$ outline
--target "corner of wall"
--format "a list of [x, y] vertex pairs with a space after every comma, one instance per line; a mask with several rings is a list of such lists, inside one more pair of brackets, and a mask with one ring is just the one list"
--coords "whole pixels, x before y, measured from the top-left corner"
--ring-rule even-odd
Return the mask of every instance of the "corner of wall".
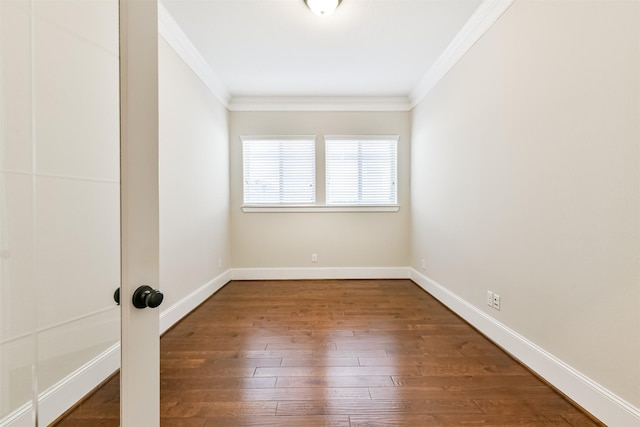
[[441, 284], [412, 268], [410, 272], [410, 278], [427, 292], [436, 298], [508, 353], [539, 375], [580, 406], [608, 425], [615, 426], [640, 426], [640, 409], [634, 406], [545, 350], [492, 317], [488, 315]]

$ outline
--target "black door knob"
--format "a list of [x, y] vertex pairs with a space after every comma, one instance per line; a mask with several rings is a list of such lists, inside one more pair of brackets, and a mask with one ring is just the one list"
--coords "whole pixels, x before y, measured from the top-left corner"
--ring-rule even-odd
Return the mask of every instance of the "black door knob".
[[136, 289], [133, 295], [132, 299], [133, 305], [137, 308], [142, 309], [147, 307], [152, 308], [158, 307], [163, 301], [163, 294], [160, 290], [156, 290], [147, 285], [143, 285]]

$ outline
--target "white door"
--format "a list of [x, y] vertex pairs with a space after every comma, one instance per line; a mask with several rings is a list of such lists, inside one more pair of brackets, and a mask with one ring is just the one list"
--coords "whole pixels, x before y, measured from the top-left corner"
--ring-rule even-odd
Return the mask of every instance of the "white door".
[[[0, 427], [47, 426], [121, 364], [121, 425], [127, 427], [157, 427], [159, 423], [159, 308], [133, 308], [132, 295], [140, 285], [158, 288], [157, 2], [153, 0], [0, 0]], [[158, 303], [157, 294], [143, 294], [142, 303]], [[120, 308], [112, 299], [113, 291], [121, 285]]]
[[[159, 309], [153, 307], [160, 301], [159, 294], [155, 294], [159, 280], [158, 147], [158, 8], [157, 0], [120, 0], [121, 127], [122, 275], [121, 291], [122, 323], [121, 408], [121, 426], [126, 427], [158, 427], [160, 423], [159, 388]], [[146, 301], [139, 301], [135, 308], [132, 299], [141, 286], [147, 287], [143, 297], [151, 307], [143, 308]]]

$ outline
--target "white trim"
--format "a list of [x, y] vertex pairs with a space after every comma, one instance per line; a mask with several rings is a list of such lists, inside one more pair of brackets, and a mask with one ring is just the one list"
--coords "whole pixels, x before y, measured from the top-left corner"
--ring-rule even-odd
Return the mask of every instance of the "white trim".
[[158, 30], [160, 35], [176, 52], [225, 107], [232, 111], [313, 111], [317, 112], [330, 111], [411, 111], [428, 93], [453, 67], [511, 5], [516, 0], [484, 0], [452, 41], [408, 96], [313, 96], [309, 97], [295, 96], [232, 96], [228, 90], [162, 3], [158, 4]]
[[422, 78], [418, 84], [412, 91], [409, 97], [412, 108], [416, 106], [438, 83], [456, 64], [469, 50], [489, 29], [512, 4], [516, 0], [484, 0], [432, 66]]
[[316, 213], [320, 212], [325, 213], [354, 212], [398, 212], [401, 207], [397, 205], [381, 206], [360, 206], [318, 205], [310, 205], [306, 206], [302, 205], [298, 206], [264, 206], [250, 205], [248, 206], [242, 206], [242, 212], [249, 213]]
[[[39, 395], [38, 410], [38, 417], [39, 425], [48, 425], [56, 419], [107, 378], [118, 370], [120, 365], [120, 343], [112, 346], [96, 357]], [[20, 427], [33, 425], [32, 403], [27, 403], [2, 419], [0, 423], [0, 427]]]
[[158, 4], [158, 30], [160, 35], [176, 52], [225, 107], [233, 111], [409, 111], [415, 107], [428, 93], [453, 67], [511, 5], [516, 0], [484, 0], [432, 66], [408, 96], [335, 96], [331, 97], [315, 96], [310, 97], [292, 96], [232, 96], [228, 90], [162, 3]]
[[[39, 422], [43, 425], [48, 425], [59, 417], [107, 378], [118, 370], [120, 366], [120, 343], [112, 346], [96, 357], [39, 395], [39, 405], [38, 412]], [[164, 311], [160, 315], [160, 333], [162, 334], [231, 280], [233, 270], [228, 270], [203, 285]], [[33, 425], [32, 414], [32, 403], [27, 403], [0, 420], [0, 427], [25, 427]]]
[[0, 427], [34, 427], [34, 421], [33, 406], [32, 402], [28, 402], [30, 403], [26, 403], [17, 409], [0, 420]]
[[500, 322], [430, 278], [412, 268], [410, 268], [410, 278], [428, 292], [513, 356], [535, 372], [575, 402], [607, 425], [616, 426], [640, 426], [640, 409], [621, 398], [537, 345]]
[[75, 176], [59, 174], [43, 173], [36, 173], [29, 171], [9, 170], [0, 168], [0, 173], [3, 173], [13, 175], [26, 176], [44, 178], [51, 178], [68, 180], [81, 181], [103, 183], [120, 184], [120, 180], [116, 179], [96, 178], [79, 176]]
[[301, 140], [310, 141], [316, 141], [317, 135], [313, 134], [303, 135], [280, 135], [274, 134], [272, 135], [241, 135], [239, 139], [243, 142], [248, 141], [280, 141], [284, 140], [289, 141]]
[[337, 267], [315, 268], [301, 268], [236, 268], [232, 269], [232, 276], [233, 280], [307, 280], [311, 279], [315, 280], [330, 279], [408, 279], [410, 275], [409, 267]]
[[374, 134], [368, 135], [364, 134], [348, 135], [338, 135], [328, 134], [323, 136], [325, 142], [334, 140], [345, 141], [363, 141], [361, 140], [370, 141], [392, 141], [399, 142], [400, 134]]
[[77, 370], [61, 380], [56, 384], [39, 395], [38, 416], [39, 422], [48, 425], [56, 419], [69, 408], [75, 404], [98, 385], [119, 369], [120, 363], [120, 345], [118, 342]]
[[158, 6], [158, 33], [175, 51], [218, 100], [228, 109], [231, 95], [225, 86], [214, 72], [206, 61], [163, 4], [159, 1]]
[[37, 329], [35, 332], [37, 334], [43, 333], [52, 330], [93, 317], [96, 317], [103, 314], [108, 312], [113, 311], [119, 310], [116, 304], [112, 301], [110, 306], [106, 307], [69, 319]]
[[[228, 270], [205, 284], [163, 312], [160, 319], [161, 334], [231, 280], [356, 279], [410, 279], [446, 305], [493, 341], [606, 424], [614, 426], [640, 426], [640, 409], [634, 406], [562, 361], [425, 275], [410, 267], [336, 267], [332, 268], [238, 268]], [[39, 418], [45, 425], [50, 423], [118, 369], [120, 345], [116, 344], [40, 395], [39, 400]], [[27, 404], [0, 420], [0, 427], [17, 427], [28, 426], [32, 424], [31, 404]]]
[[231, 98], [229, 105], [230, 111], [276, 111], [280, 112], [299, 111], [312, 111], [316, 112], [333, 111], [410, 111], [412, 108], [409, 98], [403, 96], [395, 97], [352, 97], [348, 96], [344, 97], [298, 97], [294, 96], [272, 97], [245, 97], [241, 96]]
[[160, 334], [162, 334], [179, 321], [190, 312], [229, 282], [232, 276], [231, 270], [228, 270], [213, 279], [212, 279], [165, 310], [160, 315]]

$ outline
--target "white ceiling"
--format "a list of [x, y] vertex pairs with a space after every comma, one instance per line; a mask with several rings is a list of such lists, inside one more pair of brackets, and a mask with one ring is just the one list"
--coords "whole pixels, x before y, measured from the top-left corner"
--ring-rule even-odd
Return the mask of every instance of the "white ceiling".
[[479, 6], [482, 0], [344, 0], [334, 14], [328, 17], [318, 17], [309, 11], [302, 0], [161, 0], [167, 9], [232, 97], [408, 97]]

